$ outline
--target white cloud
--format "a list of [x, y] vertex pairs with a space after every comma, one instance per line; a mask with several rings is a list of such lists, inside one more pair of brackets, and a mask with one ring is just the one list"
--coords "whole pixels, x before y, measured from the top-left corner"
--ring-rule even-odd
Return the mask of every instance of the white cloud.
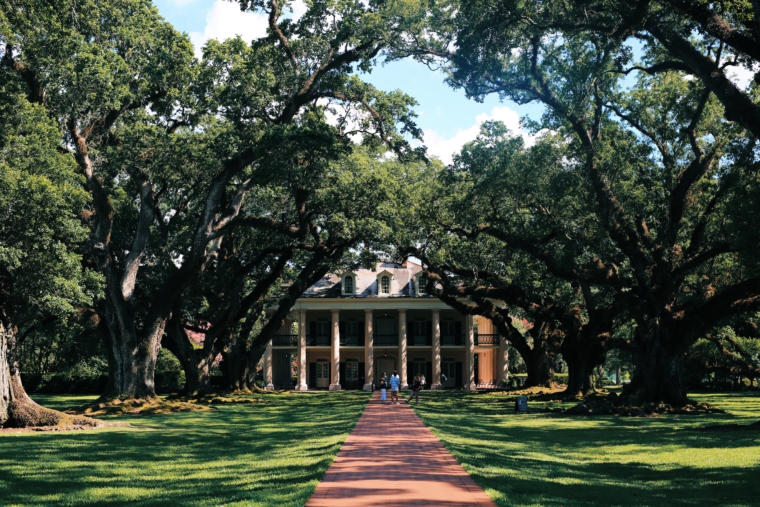
[[[195, 48], [196, 55], [200, 58], [203, 45], [210, 39], [225, 40], [240, 35], [244, 41], [250, 43], [252, 40], [266, 36], [266, 32], [268, 25], [268, 16], [261, 12], [242, 12], [238, 3], [225, 0], [216, 0], [206, 15], [206, 24], [203, 33], [193, 31], [189, 34]], [[306, 12], [307, 7], [303, 0], [296, 0], [291, 6], [292, 12], [286, 11], [283, 15], [296, 20]], [[195, 0], [172, 0], [176, 3], [181, 4], [193, 2]]]
[[423, 139], [429, 154], [438, 157], [443, 163], [448, 164], [452, 163], [453, 155], [459, 152], [466, 142], [474, 141], [480, 132], [480, 126], [487, 121], [502, 121], [509, 130], [522, 136], [528, 145], [534, 144], [534, 138], [520, 128], [520, 118], [518, 113], [505, 106], [495, 106], [490, 113], [483, 113], [476, 116], [475, 124], [466, 129], [460, 129], [451, 137], [447, 138], [442, 136], [432, 129], [423, 130]]

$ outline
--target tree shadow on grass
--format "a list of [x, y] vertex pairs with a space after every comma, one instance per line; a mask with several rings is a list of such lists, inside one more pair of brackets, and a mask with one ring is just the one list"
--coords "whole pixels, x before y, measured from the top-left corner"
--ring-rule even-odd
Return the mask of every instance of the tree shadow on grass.
[[760, 435], [744, 433], [705, 434], [690, 430], [700, 425], [731, 421], [739, 422], [760, 416], [753, 397], [740, 404], [743, 416], [717, 415], [692, 417], [632, 418], [599, 417], [582, 418], [543, 414], [516, 415], [499, 408], [497, 404], [470, 402], [466, 395], [430, 397], [427, 404], [418, 408], [418, 413], [479, 484], [487, 490], [499, 505], [626, 505], [756, 505], [760, 494], [760, 487], [755, 479], [760, 463]]
[[27, 434], [0, 439], [0, 504], [39, 505], [120, 505], [127, 503], [138, 505], [217, 505], [222, 504], [303, 505], [333, 460], [343, 441], [355, 424], [368, 396], [333, 395], [316, 397], [282, 396], [271, 402], [252, 405], [225, 406], [211, 412], [159, 415], [142, 418], [118, 418], [134, 424], [130, 427], [78, 433]]

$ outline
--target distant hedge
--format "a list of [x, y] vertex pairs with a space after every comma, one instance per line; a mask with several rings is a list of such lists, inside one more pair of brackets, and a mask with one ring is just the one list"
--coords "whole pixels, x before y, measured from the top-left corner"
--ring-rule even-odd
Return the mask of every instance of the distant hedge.
[[[56, 374], [22, 374], [22, 381], [27, 392], [43, 394], [100, 394], [105, 390], [108, 380], [108, 375], [103, 374], [89, 375], [73, 375], [69, 373], [58, 373]], [[156, 393], [165, 394], [179, 391], [185, 384], [184, 371], [159, 371], [155, 373]]]

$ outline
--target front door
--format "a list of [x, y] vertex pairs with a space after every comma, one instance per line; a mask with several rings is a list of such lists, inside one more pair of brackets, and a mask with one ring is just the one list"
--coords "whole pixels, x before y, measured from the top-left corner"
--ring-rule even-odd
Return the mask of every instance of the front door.
[[387, 376], [388, 382], [392, 375], [394, 370], [396, 370], [396, 362], [394, 358], [381, 358], [377, 360], [375, 375], [375, 386], [379, 386], [379, 380], [383, 372], [385, 372]]
[[357, 389], [359, 381], [359, 364], [357, 359], [348, 358], [345, 363], [345, 378], [341, 380], [345, 389]]
[[294, 356], [291, 352], [277, 351], [274, 354], [275, 358], [273, 366], [273, 379], [275, 386], [279, 389], [289, 389], [293, 387], [292, 379], [293, 373], [292, 360]]
[[453, 361], [443, 361], [441, 364], [441, 368], [442, 372], [447, 378], [446, 382], [442, 384], [444, 388], [452, 388], [456, 387], [457, 383], [456, 374], [456, 363]]
[[329, 359], [317, 359], [315, 364], [316, 368], [316, 388], [328, 388], [330, 384], [330, 374]]

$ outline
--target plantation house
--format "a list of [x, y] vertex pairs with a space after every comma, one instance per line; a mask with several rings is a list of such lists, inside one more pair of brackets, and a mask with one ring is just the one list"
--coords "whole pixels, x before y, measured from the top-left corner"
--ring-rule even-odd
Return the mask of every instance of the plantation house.
[[[462, 388], [468, 390], [494, 386], [507, 376], [508, 359], [506, 342], [495, 331], [490, 320], [476, 316], [463, 315], [447, 306], [438, 299], [424, 293], [426, 282], [425, 275], [420, 264], [409, 261], [402, 264], [381, 261], [374, 271], [365, 269], [339, 274], [328, 274], [304, 293], [279, 331], [268, 344], [264, 359], [264, 376], [268, 388], [291, 388], [296, 370], [295, 390], [326, 389], [332, 390], [355, 389], [373, 390], [384, 371], [390, 376], [394, 370], [398, 371], [405, 389], [416, 374], [424, 374], [429, 389]], [[441, 384], [441, 372], [448, 378]]]

